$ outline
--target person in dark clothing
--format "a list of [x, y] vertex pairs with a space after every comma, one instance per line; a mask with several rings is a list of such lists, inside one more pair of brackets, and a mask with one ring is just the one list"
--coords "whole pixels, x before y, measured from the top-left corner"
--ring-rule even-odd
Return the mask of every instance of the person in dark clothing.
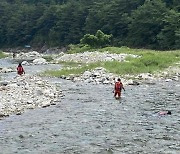
[[17, 57], [16, 56], [16, 53], [14, 51], [13, 53], [13, 58]]

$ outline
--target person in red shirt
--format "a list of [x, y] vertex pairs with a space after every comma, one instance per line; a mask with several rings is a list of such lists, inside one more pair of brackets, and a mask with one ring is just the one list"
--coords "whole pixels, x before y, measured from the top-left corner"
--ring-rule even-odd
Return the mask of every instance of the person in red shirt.
[[20, 62], [17, 68], [17, 72], [20, 76], [21, 75], [24, 73], [25, 74], [24, 68], [22, 66]]
[[167, 110], [169, 111], [162, 111], [158, 112], [158, 115], [162, 116], [163, 115], [171, 115], [171, 111]]
[[121, 97], [121, 90], [123, 89], [125, 92], [125, 89], [122, 83], [120, 78], [119, 77], [116, 83], [115, 81], [114, 92], [114, 96], [117, 100], [118, 99]]

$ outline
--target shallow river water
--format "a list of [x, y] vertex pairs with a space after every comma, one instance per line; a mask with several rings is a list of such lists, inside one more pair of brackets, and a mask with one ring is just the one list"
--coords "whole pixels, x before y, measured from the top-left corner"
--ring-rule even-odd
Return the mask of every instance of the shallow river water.
[[[125, 86], [126, 91], [122, 93], [122, 100], [115, 100], [112, 93], [113, 87], [112, 85], [100, 85], [86, 84], [78, 82], [74, 83], [70, 81], [55, 78], [53, 79], [49, 79], [52, 83], [56, 83], [62, 89], [64, 96], [57, 105], [33, 110], [29, 110], [21, 115], [13, 115], [0, 121], [0, 154], [46, 154], [62, 154], [60, 153], [69, 154], [139, 154], [149, 154], [153, 153], [158, 154], [176, 154], [180, 153], [180, 108], [179, 104], [180, 100], [180, 83], [175, 81], [169, 82], [158, 82], [154, 85]], [[172, 110], [172, 115], [158, 116], [157, 112], [161, 110]]]

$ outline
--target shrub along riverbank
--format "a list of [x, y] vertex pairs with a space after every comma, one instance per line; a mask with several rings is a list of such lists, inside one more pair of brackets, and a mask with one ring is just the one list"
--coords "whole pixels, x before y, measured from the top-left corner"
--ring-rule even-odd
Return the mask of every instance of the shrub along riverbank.
[[[159, 71], [162, 71], [170, 66], [180, 65], [176, 63], [180, 62], [180, 50], [172, 51], [157, 51], [153, 50], [137, 49], [132, 49], [124, 47], [119, 48], [115, 47], [108, 47], [100, 49], [91, 49], [87, 47], [81, 47], [83, 48], [77, 47], [73, 47], [67, 52], [71, 54], [74, 53], [89, 51], [92, 52], [96, 51], [100, 52], [104, 52], [120, 54], [123, 53], [137, 55], [140, 57], [138, 58], [127, 57], [123, 62], [116, 61], [96, 62], [97, 63], [83, 64], [84, 63], [79, 64], [75, 62], [64, 62], [62, 63], [66, 66], [64, 69], [55, 71], [51, 70], [45, 72], [44, 74], [47, 75], [59, 77], [64, 75], [67, 76], [71, 74], [75, 74], [77, 75], [82, 73], [87, 70], [91, 70], [97, 67], [103, 67], [108, 71], [115, 74], [119, 75], [123, 75], [128, 74], [135, 75], [141, 73], [151, 73], [151, 74], [155, 73]], [[70, 67], [71, 69], [68, 68]]]

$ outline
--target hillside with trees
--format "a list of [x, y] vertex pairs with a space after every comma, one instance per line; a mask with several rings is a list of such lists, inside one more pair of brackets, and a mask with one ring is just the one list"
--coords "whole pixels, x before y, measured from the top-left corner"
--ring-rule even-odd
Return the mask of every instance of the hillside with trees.
[[0, 47], [16, 47], [28, 45], [36, 47], [41, 47], [45, 45], [51, 47], [60, 46], [58, 47], [66, 46], [70, 44], [78, 44], [83, 41], [85, 42], [84, 38], [88, 36], [95, 36], [99, 32], [103, 32], [107, 37], [111, 36], [111, 41], [107, 41], [109, 46], [126, 46], [134, 48], [143, 48], [163, 50], [167, 50], [180, 49], [180, 0], [87, 0], [12, 0], [0, 0]]

